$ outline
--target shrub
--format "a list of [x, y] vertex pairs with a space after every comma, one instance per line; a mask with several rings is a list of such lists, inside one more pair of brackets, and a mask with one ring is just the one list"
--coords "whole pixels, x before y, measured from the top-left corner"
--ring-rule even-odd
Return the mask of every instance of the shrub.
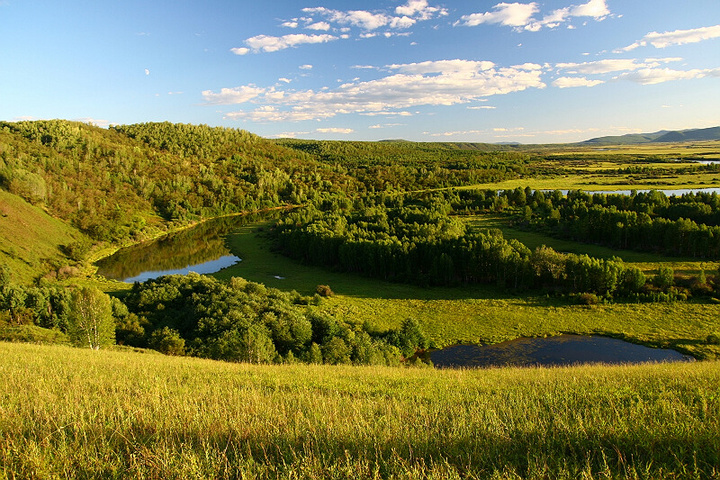
[[330, 297], [334, 296], [334, 293], [331, 288], [327, 285], [317, 285], [316, 290], [317, 294], [323, 297]]
[[182, 356], [185, 352], [185, 340], [180, 335], [178, 331], [167, 327], [162, 328], [154, 331], [151, 335], [148, 343], [149, 347], [162, 353], [168, 355]]
[[582, 305], [596, 305], [599, 303], [599, 299], [596, 294], [590, 293], [583, 293], [578, 296], [578, 303]]
[[712, 345], [720, 345], [720, 336], [715, 334], [709, 334], [706, 339], [706, 343]]

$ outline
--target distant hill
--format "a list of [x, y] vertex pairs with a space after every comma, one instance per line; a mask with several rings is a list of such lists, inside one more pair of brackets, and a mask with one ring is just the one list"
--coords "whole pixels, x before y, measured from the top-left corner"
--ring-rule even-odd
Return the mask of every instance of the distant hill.
[[663, 130], [651, 133], [630, 134], [619, 136], [609, 136], [599, 137], [587, 140], [580, 143], [586, 145], [624, 145], [650, 143], [661, 143], [695, 141], [720, 140], [720, 127], [709, 127], [711, 128], [671, 131]]

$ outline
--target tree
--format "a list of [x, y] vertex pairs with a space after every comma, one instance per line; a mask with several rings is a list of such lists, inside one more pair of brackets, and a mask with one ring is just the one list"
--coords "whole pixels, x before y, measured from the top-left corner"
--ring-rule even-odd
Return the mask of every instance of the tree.
[[185, 352], [185, 340], [182, 338], [177, 330], [166, 327], [154, 331], [151, 335], [148, 343], [149, 347], [162, 353], [168, 355], [182, 356]]
[[97, 351], [101, 346], [112, 345], [115, 340], [115, 328], [110, 297], [95, 287], [79, 287], [72, 292], [70, 298], [70, 313], [68, 321], [68, 334], [72, 342], [78, 346], [86, 346]]

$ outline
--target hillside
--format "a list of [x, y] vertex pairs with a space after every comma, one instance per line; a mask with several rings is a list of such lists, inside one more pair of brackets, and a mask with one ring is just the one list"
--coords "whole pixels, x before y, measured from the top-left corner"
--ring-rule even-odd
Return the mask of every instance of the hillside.
[[19, 197], [0, 189], [0, 259], [10, 269], [13, 282], [26, 283], [34, 279], [38, 271], [58, 270], [68, 266], [68, 247], [82, 241], [84, 235], [66, 223], [49, 215], [41, 209], [28, 203]]
[[599, 137], [587, 140], [580, 143], [586, 145], [628, 145], [652, 143], [665, 143], [695, 141], [701, 141], [720, 140], [720, 127], [712, 127], [701, 129], [693, 129], [674, 131], [663, 130], [651, 133], [629, 134], [618, 136], [607, 136]]
[[720, 398], [716, 391], [720, 378], [720, 363], [711, 363], [605, 367], [597, 366], [545, 369], [446, 370], [306, 365], [261, 366], [123, 352], [99, 351], [0, 343], [0, 411], [4, 412], [0, 440], [0, 465], [10, 478], [287, 478], [445, 478], [716, 478], [720, 461]]

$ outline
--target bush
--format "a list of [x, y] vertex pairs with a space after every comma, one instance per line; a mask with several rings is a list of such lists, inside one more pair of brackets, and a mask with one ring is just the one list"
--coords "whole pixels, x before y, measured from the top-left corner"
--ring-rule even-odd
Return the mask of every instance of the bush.
[[590, 293], [582, 293], [577, 297], [578, 299], [578, 303], [582, 305], [596, 305], [599, 303], [599, 299], [596, 294]]
[[334, 296], [334, 293], [328, 285], [317, 285], [316, 289], [316, 293], [322, 297], [330, 297]]
[[162, 329], [155, 330], [151, 335], [148, 343], [149, 347], [162, 353], [168, 355], [182, 356], [185, 352], [185, 340], [180, 335], [178, 331], [164, 326]]
[[720, 345], [720, 336], [715, 334], [709, 334], [706, 339], [706, 343], [712, 345]]

